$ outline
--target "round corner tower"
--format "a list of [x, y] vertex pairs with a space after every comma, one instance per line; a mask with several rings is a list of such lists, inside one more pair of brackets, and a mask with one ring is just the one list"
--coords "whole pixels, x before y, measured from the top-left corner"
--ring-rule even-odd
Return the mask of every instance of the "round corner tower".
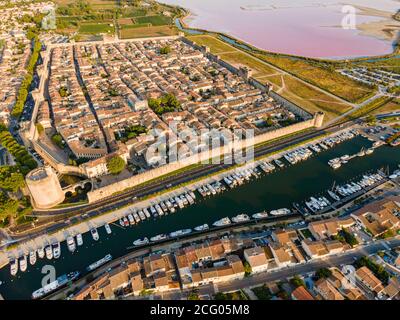
[[36, 208], [45, 209], [50, 208], [64, 201], [65, 197], [64, 192], [63, 192], [57, 176], [53, 169], [49, 165], [44, 167], [40, 167], [29, 172], [26, 178], [26, 183], [29, 190], [32, 196]]

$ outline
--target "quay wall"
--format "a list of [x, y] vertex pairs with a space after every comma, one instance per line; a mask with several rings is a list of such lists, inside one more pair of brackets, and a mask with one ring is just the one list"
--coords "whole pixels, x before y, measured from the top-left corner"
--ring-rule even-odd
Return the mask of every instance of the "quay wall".
[[[115, 183], [93, 190], [88, 193], [89, 204], [107, 197], [112, 196], [115, 192], [120, 192], [126, 189], [134, 187], [149, 180], [157, 178], [188, 166], [188, 165], [202, 162], [206, 162], [210, 159], [222, 156], [230, 157], [233, 153], [241, 151], [242, 149], [249, 148], [257, 144], [265, 142], [306, 129], [321, 126], [324, 115], [321, 113], [317, 113], [311, 119], [307, 120], [261, 134], [249, 139], [245, 139], [241, 141], [236, 141], [230, 142], [224, 146], [205, 151], [195, 155], [152, 169]], [[253, 159], [247, 159], [251, 161]]]

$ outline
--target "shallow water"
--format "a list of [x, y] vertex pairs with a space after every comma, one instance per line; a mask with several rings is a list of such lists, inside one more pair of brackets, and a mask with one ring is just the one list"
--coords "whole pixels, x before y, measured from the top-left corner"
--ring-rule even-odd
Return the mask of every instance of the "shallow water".
[[[312, 57], [335, 58], [381, 55], [391, 53], [393, 49], [393, 42], [369, 36], [361, 35], [359, 31], [350, 29], [346, 30], [340, 27], [343, 16], [341, 1], [325, 0], [298, 0], [294, 1], [286, 0], [162, 0], [162, 2], [188, 8], [193, 14], [184, 21], [191, 27], [226, 33], [260, 48], [270, 51]], [[350, 0], [346, 3], [392, 12], [396, 12], [400, 6], [398, 2], [391, 0]], [[380, 20], [384, 18], [357, 14], [356, 19], [356, 24]]]

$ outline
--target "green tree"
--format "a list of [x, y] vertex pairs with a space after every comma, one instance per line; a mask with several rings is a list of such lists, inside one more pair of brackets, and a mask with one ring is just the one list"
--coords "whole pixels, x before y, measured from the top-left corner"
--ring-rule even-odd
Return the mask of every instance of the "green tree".
[[15, 216], [16, 213], [18, 209], [19, 204], [18, 201], [10, 198], [4, 192], [0, 191], [0, 220], [4, 222], [7, 218], [11, 216]]
[[18, 172], [16, 172], [16, 167], [6, 166], [1, 166], [0, 169], [0, 182], [1, 188], [2, 188], [9, 191], [16, 192], [22, 187], [24, 186], [24, 178], [22, 174]]
[[115, 175], [118, 174], [124, 170], [126, 165], [125, 161], [119, 156], [115, 156], [110, 158], [107, 160], [107, 166], [108, 170], [110, 173]]
[[188, 296], [188, 300], [200, 300], [198, 292], [196, 289], [193, 289]]
[[226, 294], [221, 292], [219, 292], [215, 294], [214, 297], [215, 300], [228, 300], [228, 298]]
[[271, 117], [268, 117], [264, 118], [264, 124], [266, 127], [270, 127], [274, 125], [274, 122]]
[[376, 117], [370, 114], [370, 115], [367, 116], [366, 121], [371, 125], [375, 125], [376, 123]]
[[51, 139], [52, 139], [53, 142], [59, 147], [63, 149], [64, 147], [63, 139], [61, 135], [57, 133], [58, 134], [54, 134]]
[[59, 92], [59, 93], [61, 97], [65, 97], [69, 96], [69, 92], [67, 88], [65, 87], [60, 87]]
[[161, 54], [165, 55], [170, 53], [172, 51], [170, 46], [167, 46], [160, 48], [160, 54]]
[[295, 276], [290, 280], [291, 284], [293, 284], [296, 288], [301, 286], [305, 287], [305, 283], [303, 279], [302, 279], [297, 275]]
[[359, 268], [365, 266], [373, 272], [375, 276], [385, 284], [387, 284], [389, 279], [390, 279], [390, 274], [385, 270], [383, 266], [374, 262], [370, 259], [367, 257], [362, 257], [356, 261], [355, 264], [356, 268]]
[[252, 272], [252, 269], [249, 263], [246, 261], [245, 263], [244, 261], [244, 266], [245, 276], [249, 276]]
[[353, 247], [357, 245], [358, 245], [358, 241], [354, 235], [346, 229], [344, 227], [342, 230], [342, 234], [346, 242]]
[[44, 131], [44, 128], [42, 124], [38, 123], [36, 124], [36, 128], [40, 136]]
[[316, 271], [315, 276], [318, 279], [325, 278], [325, 279], [331, 276], [332, 275], [332, 271], [330, 269], [326, 268], [321, 268]]
[[169, 93], [164, 95], [161, 98], [157, 99], [152, 99], [152, 98], [148, 100], [148, 104], [149, 106], [156, 114], [161, 115], [164, 113], [169, 112], [177, 111], [181, 110], [181, 107], [179, 102], [173, 94]]

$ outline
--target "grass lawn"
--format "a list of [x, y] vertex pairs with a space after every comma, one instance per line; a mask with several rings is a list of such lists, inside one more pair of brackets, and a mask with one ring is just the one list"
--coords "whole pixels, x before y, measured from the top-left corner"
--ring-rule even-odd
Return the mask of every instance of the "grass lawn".
[[237, 52], [222, 54], [220, 56], [222, 59], [230, 62], [235, 65], [242, 66], [246, 66], [252, 70], [252, 76], [255, 78], [262, 76], [275, 74], [278, 72], [267, 65], [249, 56], [244, 53], [237, 51]]
[[398, 73], [400, 73], [400, 57], [398, 56], [394, 56], [394, 57], [378, 59], [368, 62], [361, 61], [356, 63], [354, 63], [351, 65], [357, 67], [364, 66], [368, 68], [379, 68], [389, 72], [392, 71]]
[[212, 36], [206, 35], [199, 35], [195, 36], [188, 36], [187, 38], [195, 42], [199, 45], [209, 46], [211, 53], [218, 54], [225, 52], [239, 52], [237, 49], [227, 44]]
[[145, 16], [147, 13], [148, 12], [144, 9], [129, 8], [127, 9], [122, 11], [121, 16], [124, 17], [136, 17]]
[[103, 33], [110, 33], [114, 32], [114, 27], [106, 23], [99, 23], [95, 24], [81, 24], [79, 28], [79, 32], [82, 33], [88, 33], [92, 34]]
[[263, 84], [268, 83], [272, 84], [275, 91], [276, 91], [283, 86], [282, 79], [282, 75], [278, 74], [276, 75], [271, 75], [263, 76], [265, 75], [260, 75], [257, 77], [254, 78]]
[[300, 231], [305, 238], [312, 238], [312, 235], [310, 231], [308, 230], [310, 229], [304, 228], [306, 229], [301, 229]]
[[153, 26], [149, 27], [142, 27], [125, 29], [121, 29], [120, 32], [120, 38], [122, 39], [137, 38], [161, 36], [169, 36], [178, 34], [178, 32], [176, 28], [171, 26]]
[[345, 118], [350, 119], [355, 119], [361, 117], [363, 117], [373, 112], [390, 103], [390, 102], [394, 99], [386, 96], [382, 96], [370, 102], [366, 105], [351, 113]]
[[373, 112], [372, 113], [373, 115], [389, 113], [391, 112], [398, 111], [400, 110], [400, 101], [398, 100], [394, 100], [390, 101], [380, 107]]
[[285, 85], [285, 89], [281, 93], [281, 95], [297, 104], [302, 107], [306, 110], [310, 112], [314, 112], [321, 111], [325, 112], [324, 122], [327, 122], [344, 113], [351, 109], [351, 106], [335, 99], [327, 95], [322, 92], [318, 91], [311, 87], [290, 76], [284, 76]]
[[149, 23], [153, 25], [154, 26], [168, 25], [171, 24], [171, 18], [166, 16], [160, 15], [153, 15], [155, 16], [150, 16], [136, 17], [135, 19], [136, 23], [141, 24]]
[[120, 25], [120, 29], [131, 29], [147, 27], [151, 27], [151, 25], [146, 23], [144, 24], [126, 24]]
[[313, 61], [309, 61], [298, 58], [283, 56], [264, 54], [257, 54], [256, 56], [294, 75], [327, 91], [350, 102], [359, 102], [368, 98], [375, 90], [363, 84], [349, 78], [335, 71], [332, 65], [324, 63], [318, 63]]

